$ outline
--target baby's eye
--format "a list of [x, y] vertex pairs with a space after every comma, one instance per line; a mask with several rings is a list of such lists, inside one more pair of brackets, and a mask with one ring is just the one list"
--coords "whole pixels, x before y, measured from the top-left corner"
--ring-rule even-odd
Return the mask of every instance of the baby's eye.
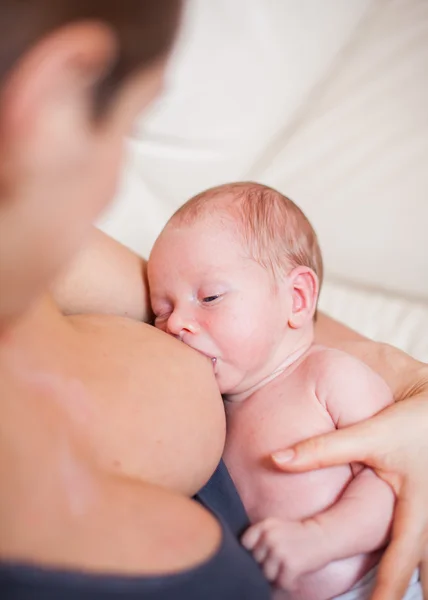
[[221, 296], [219, 295], [212, 295], [210, 296], [204, 297], [202, 300], [202, 302], [206, 304], [211, 303], [218, 299]]

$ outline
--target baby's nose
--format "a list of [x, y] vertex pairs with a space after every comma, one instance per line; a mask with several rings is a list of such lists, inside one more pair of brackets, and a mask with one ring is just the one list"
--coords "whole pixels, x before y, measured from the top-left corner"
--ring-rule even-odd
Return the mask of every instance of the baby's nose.
[[185, 333], [197, 333], [198, 329], [197, 325], [193, 319], [189, 316], [184, 315], [178, 311], [174, 311], [170, 316], [167, 323], [167, 332], [171, 334], [180, 339], [181, 339]]

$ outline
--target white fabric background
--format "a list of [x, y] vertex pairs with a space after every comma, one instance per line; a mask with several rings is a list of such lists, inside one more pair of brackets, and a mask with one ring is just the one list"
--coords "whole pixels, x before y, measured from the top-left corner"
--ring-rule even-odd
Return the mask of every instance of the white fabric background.
[[128, 144], [128, 158], [115, 204], [102, 219], [100, 227], [145, 256], [169, 215], [189, 196], [209, 186], [231, 180], [254, 179], [275, 186], [300, 204], [317, 229], [325, 258], [327, 279], [321, 298], [322, 308], [368, 335], [397, 345], [428, 362], [428, 1], [422, 0], [203, 0], [190, 0], [163, 96], [141, 120]]

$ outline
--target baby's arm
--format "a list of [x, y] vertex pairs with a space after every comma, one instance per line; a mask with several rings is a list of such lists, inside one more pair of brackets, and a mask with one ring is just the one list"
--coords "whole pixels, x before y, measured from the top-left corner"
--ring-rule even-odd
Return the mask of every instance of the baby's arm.
[[[381, 548], [386, 544], [393, 512], [395, 498], [391, 488], [371, 470], [358, 465], [351, 465], [355, 477], [346, 488], [338, 501], [327, 510], [301, 522], [283, 522], [277, 519], [267, 519], [249, 528], [242, 539], [243, 543], [263, 565], [266, 576], [283, 588], [291, 588], [300, 576], [321, 569], [331, 562], [360, 554], [369, 553]], [[372, 416], [393, 402], [392, 393], [384, 381], [368, 367], [351, 356], [335, 350], [326, 350], [315, 354], [310, 359], [318, 373], [316, 393], [320, 403], [327, 409], [338, 429]]]
[[[325, 552], [326, 563], [358, 554], [372, 552], [386, 545], [392, 519], [395, 499], [392, 489], [370, 469], [351, 464], [355, 477], [344, 491], [340, 499], [329, 509], [313, 517], [309, 522], [319, 528], [321, 534], [319, 552]], [[317, 395], [320, 401], [326, 408], [338, 428], [346, 427], [371, 416], [393, 403], [392, 392], [381, 378], [364, 364], [350, 356], [333, 350], [327, 350], [322, 358], [323, 364], [323, 371], [317, 387]]]

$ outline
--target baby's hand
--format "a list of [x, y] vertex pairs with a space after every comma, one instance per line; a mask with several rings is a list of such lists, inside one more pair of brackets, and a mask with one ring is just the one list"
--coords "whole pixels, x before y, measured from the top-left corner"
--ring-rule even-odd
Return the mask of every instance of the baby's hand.
[[262, 565], [263, 571], [268, 580], [284, 590], [292, 590], [296, 585], [300, 577], [306, 573], [318, 570], [326, 564], [319, 558], [319, 533], [311, 522], [286, 522], [276, 518], [268, 518], [248, 528], [241, 540], [244, 547], [251, 551], [255, 560]]

